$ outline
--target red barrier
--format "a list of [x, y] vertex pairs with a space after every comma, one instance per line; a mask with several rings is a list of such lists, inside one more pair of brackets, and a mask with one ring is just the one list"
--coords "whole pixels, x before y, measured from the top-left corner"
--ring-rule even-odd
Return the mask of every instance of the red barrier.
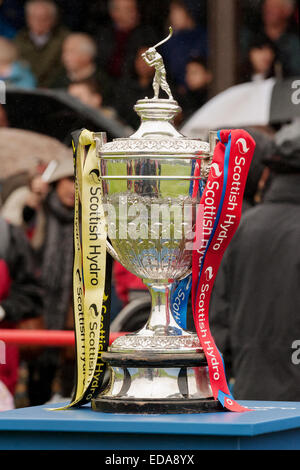
[[[0, 329], [0, 340], [7, 344], [24, 345], [34, 345], [58, 347], [69, 346], [73, 346], [75, 343], [75, 336], [74, 331], [66, 330], [36, 330], [14, 329]], [[110, 332], [110, 344], [118, 337], [128, 333], [120, 332]]]

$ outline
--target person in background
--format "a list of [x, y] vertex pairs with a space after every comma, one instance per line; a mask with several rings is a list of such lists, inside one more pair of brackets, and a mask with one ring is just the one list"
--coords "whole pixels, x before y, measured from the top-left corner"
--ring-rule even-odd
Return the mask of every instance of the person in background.
[[[33, 319], [39, 319], [43, 304], [43, 292], [35, 274], [32, 251], [28, 242], [21, 228], [15, 226], [9, 223], [0, 215], [0, 328], [19, 328], [27, 322]], [[5, 363], [0, 362], [0, 411], [14, 407], [14, 396], [18, 379], [19, 357], [19, 353], [18, 348], [14, 345], [7, 344], [5, 347]]]
[[185, 68], [188, 61], [191, 57], [199, 56], [205, 58], [207, 57], [207, 43], [206, 32], [203, 27], [198, 25], [189, 6], [182, 0], [172, 0], [170, 4], [169, 19], [168, 17], [167, 26], [171, 25], [173, 29], [173, 35], [166, 43], [161, 46], [161, 53], [164, 59], [169, 78], [173, 81], [179, 91], [183, 91], [185, 84]]
[[209, 86], [212, 80], [212, 75], [206, 64], [206, 60], [199, 57], [195, 58], [192, 58], [187, 62], [185, 72], [185, 83], [186, 83], [184, 91], [178, 95], [178, 100], [183, 111], [183, 119], [186, 120], [206, 103], [209, 97]]
[[156, 32], [149, 25], [141, 24], [141, 17], [137, 0], [109, 0], [108, 5], [109, 14], [111, 21], [105, 26], [101, 27], [97, 36], [97, 41], [99, 53], [98, 60], [100, 68], [105, 69], [110, 77], [116, 82], [130, 72], [134, 62], [138, 48], [145, 43], [150, 44], [155, 44], [158, 40]]
[[103, 98], [101, 89], [100, 84], [97, 80], [90, 78], [70, 83], [68, 87], [68, 93], [76, 98], [83, 103], [92, 108], [96, 109], [100, 109], [103, 103]]
[[275, 45], [265, 34], [255, 36], [249, 47], [249, 49], [246, 60], [242, 67], [241, 74], [241, 81], [255, 81], [264, 80], [273, 77], [280, 78], [282, 73], [281, 66], [277, 59], [277, 50]]
[[250, 46], [258, 33], [263, 34], [271, 41], [275, 44], [277, 51], [277, 61], [281, 64], [283, 77], [288, 77], [300, 75], [300, 45], [298, 32], [296, 28], [293, 28], [293, 19], [296, 7], [296, 0], [263, 0], [261, 14], [262, 24], [253, 31], [246, 27], [242, 28], [241, 37], [241, 48], [243, 61], [246, 59]]
[[72, 83], [70, 83], [67, 90], [70, 95], [76, 98], [84, 104], [96, 110], [100, 111], [108, 118], [117, 119], [117, 114], [114, 108], [105, 106], [103, 106], [103, 91], [101, 85], [96, 79], [90, 78]]
[[18, 60], [18, 54], [17, 49], [14, 43], [8, 39], [0, 36], [0, 80], [4, 81], [7, 86], [31, 89], [36, 87], [36, 81], [30, 69], [30, 67]]
[[85, 33], [72, 33], [67, 36], [63, 43], [62, 50], [62, 58], [63, 70], [52, 85], [55, 88], [67, 89], [70, 84], [90, 79], [98, 81], [102, 88], [102, 98], [108, 99], [109, 92], [110, 88], [109, 81], [105, 72], [99, 69], [96, 62], [97, 50], [97, 45], [92, 37]]
[[270, 156], [263, 161], [272, 171], [271, 182], [262, 202], [255, 207], [247, 210], [244, 214], [239, 227], [226, 253], [217, 276], [210, 305], [210, 316], [211, 330], [217, 345], [223, 355], [227, 370], [231, 369], [231, 376], [234, 380], [233, 392], [236, 399], [281, 401], [300, 401], [300, 366], [292, 360], [293, 345], [300, 328], [299, 312], [300, 308], [300, 251], [299, 247], [300, 231], [300, 120], [284, 127], [274, 136], [274, 145]]
[[62, 44], [69, 31], [64, 26], [59, 24], [58, 11], [56, 3], [50, 0], [30, 0], [25, 4], [26, 26], [17, 35], [15, 39], [15, 43], [18, 49], [20, 58], [27, 62], [30, 66], [33, 73], [37, 80], [38, 87], [47, 88], [52, 84], [59, 73], [61, 69], [61, 52]]
[[[43, 181], [36, 178], [32, 187], [24, 208], [23, 213], [25, 227], [30, 234], [30, 242], [34, 250], [37, 273], [45, 292], [42, 314], [45, 328], [57, 330], [73, 328], [72, 289], [73, 255], [73, 229], [75, 196], [73, 159], [70, 155], [59, 162], [54, 172], [48, 182], [48, 191]], [[29, 378], [28, 389], [28, 394], [31, 405], [43, 404], [52, 397], [54, 378], [61, 373], [62, 386], [71, 395], [74, 369], [73, 357], [69, 358], [62, 355], [58, 348], [45, 349], [38, 357], [28, 363]]]
[[42, 161], [37, 161], [37, 164], [31, 168], [23, 171], [14, 172], [2, 181], [2, 185], [0, 195], [1, 199], [0, 214], [7, 220], [14, 225], [20, 226], [22, 227], [24, 223], [24, 207], [29, 201], [29, 205], [37, 210], [50, 189], [48, 183], [44, 182], [42, 176], [47, 167], [46, 163]]

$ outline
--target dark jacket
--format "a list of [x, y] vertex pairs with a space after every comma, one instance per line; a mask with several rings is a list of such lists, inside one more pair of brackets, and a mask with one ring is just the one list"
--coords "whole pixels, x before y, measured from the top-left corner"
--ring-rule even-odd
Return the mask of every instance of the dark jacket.
[[210, 319], [211, 329], [217, 345], [224, 356], [227, 372], [231, 366], [231, 375], [235, 378], [234, 395], [236, 399], [300, 401], [300, 366], [292, 362], [292, 343], [300, 338], [300, 178], [299, 174], [276, 175], [266, 195], [264, 203], [245, 212], [240, 225], [224, 258], [216, 280], [210, 307]]
[[62, 45], [64, 40], [68, 34], [68, 30], [61, 26], [58, 26], [53, 32], [48, 42], [43, 47], [37, 47], [31, 39], [29, 31], [25, 28], [19, 32], [15, 39], [15, 43], [18, 49], [20, 58], [28, 62], [34, 75], [37, 80], [37, 86], [45, 88], [50, 87], [62, 70], [61, 56], [62, 52]]
[[[277, 40], [273, 41], [277, 51], [277, 62], [281, 65], [283, 77], [289, 77], [298, 76], [300, 72], [300, 46], [298, 34], [291, 29], [287, 29]], [[258, 35], [265, 34], [263, 27], [258, 30], [256, 25], [255, 33], [247, 28], [242, 28], [240, 38], [240, 48], [243, 59], [246, 60], [250, 47], [254, 40]]]

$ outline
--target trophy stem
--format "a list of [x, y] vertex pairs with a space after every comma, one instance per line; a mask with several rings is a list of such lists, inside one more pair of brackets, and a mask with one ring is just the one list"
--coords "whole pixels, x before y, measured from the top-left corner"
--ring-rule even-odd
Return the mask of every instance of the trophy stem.
[[184, 332], [175, 321], [170, 308], [172, 287], [172, 282], [165, 280], [167, 281], [142, 280], [147, 286], [151, 295], [152, 303], [150, 316], [146, 324], [136, 335], [149, 336], [181, 336]]

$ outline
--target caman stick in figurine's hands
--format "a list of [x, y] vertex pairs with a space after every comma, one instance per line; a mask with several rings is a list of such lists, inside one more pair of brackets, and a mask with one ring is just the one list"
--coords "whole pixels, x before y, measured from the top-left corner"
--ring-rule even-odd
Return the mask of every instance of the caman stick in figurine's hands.
[[156, 50], [156, 48], [170, 39], [173, 33], [172, 27], [169, 27], [170, 34], [163, 40], [157, 44], [153, 47], [149, 48], [146, 52], [142, 54], [142, 56], [146, 63], [150, 66], [155, 66], [155, 73], [153, 81], [154, 99], [158, 99], [159, 93], [160, 88], [165, 91], [168, 95], [169, 99], [174, 100], [169, 86], [166, 79], [166, 72], [164, 64], [162, 57]]

